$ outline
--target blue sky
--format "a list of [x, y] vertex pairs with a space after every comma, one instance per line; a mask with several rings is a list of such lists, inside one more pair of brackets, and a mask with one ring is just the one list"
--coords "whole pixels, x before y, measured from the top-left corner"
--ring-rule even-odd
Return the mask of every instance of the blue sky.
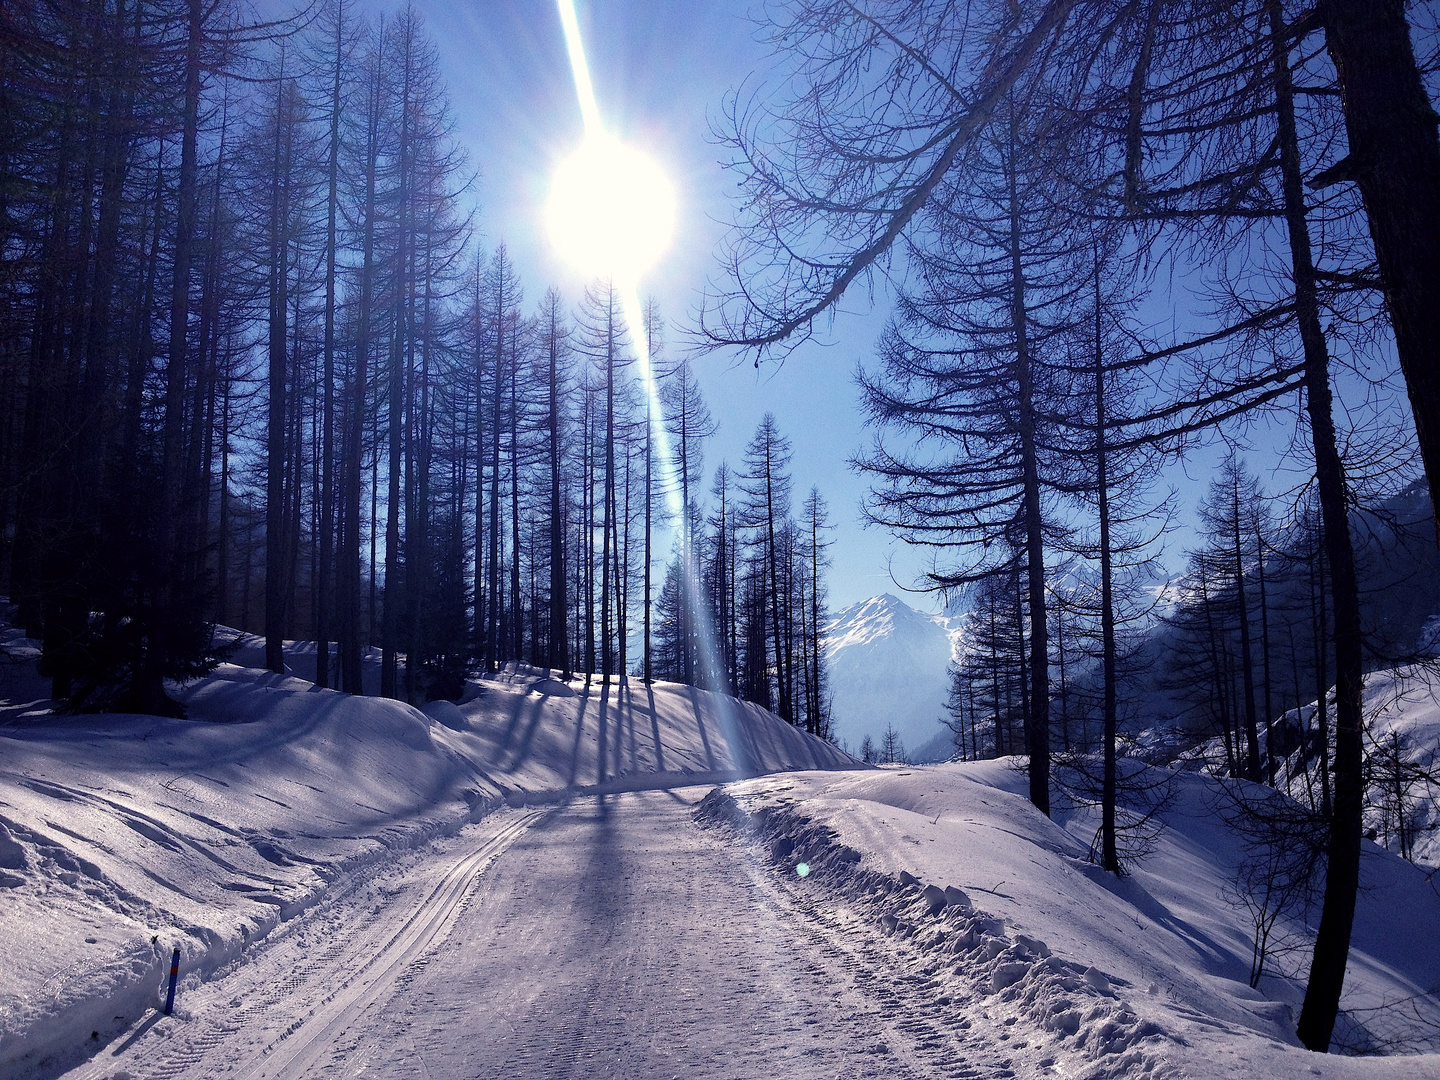
[[[761, 0], [575, 0], [603, 122], [609, 131], [645, 149], [662, 163], [679, 189], [679, 221], [672, 251], [642, 285], [674, 324], [670, 356], [714, 269], [714, 253], [731, 215], [735, 180], [719, 164], [726, 150], [715, 143], [711, 128], [722, 119], [725, 95], [763, 82], [767, 57], [750, 16]], [[574, 301], [586, 285], [549, 247], [542, 218], [551, 173], [579, 142], [583, 131], [555, 0], [413, 0], [437, 46], [455, 120], [457, 135], [478, 175], [474, 190], [481, 244], [488, 248], [505, 241], [533, 304], [552, 284]], [[845, 463], [866, 441], [852, 375], [858, 363], [868, 360], [883, 323], [885, 302], [856, 287], [830, 325], [783, 361], [755, 370], [748, 358], [716, 352], [698, 359], [697, 370], [720, 431], [705, 448], [707, 476], [723, 458], [735, 467], [763, 412], [772, 411], [795, 449], [792, 468], [797, 502], [815, 484], [829, 502], [836, 528], [829, 585], [832, 610], [913, 582], [931, 557], [897, 543], [881, 530], [861, 528], [859, 507], [867, 486]], [[1249, 462], [1272, 493], [1304, 483], [1312, 468], [1303, 453], [1282, 461], [1278, 456], [1294, 434], [1297, 401], [1289, 400], [1285, 412], [1243, 433]], [[1165, 562], [1174, 571], [1196, 539], [1188, 523], [1222, 450], [1212, 444], [1167, 470], [1168, 483], [1180, 492]], [[1392, 376], [1375, 401], [1366, 377], [1340, 374], [1341, 426], [1347, 399], [1372, 418], [1405, 410]], [[1159, 309], [1184, 320], [1185, 274], [1169, 283]], [[375, 15], [395, 8], [383, 0], [360, 0]], [[933, 610], [939, 600], [911, 594], [912, 605]], [[1388, 343], [1380, 349], [1381, 367], [1393, 366]]]
[[[673, 322], [684, 322], [697, 305], [730, 209], [728, 197], [735, 183], [718, 164], [724, 152], [709, 133], [727, 94], [766, 62], [744, 0], [690, 0], [684, 4], [639, 0], [578, 0], [577, 7], [599, 105], [608, 130], [648, 150], [663, 163], [679, 190], [680, 216], [673, 250], [643, 285]], [[551, 172], [581, 138], [582, 127], [554, 0], [415, 0], [439, 51], [460, 140], [478, 171], [479, 226], [485, 247], [504, 240], [523, 277], [528, 301], [536, 301], [551, 284], [577, 299], [586, 284], [549, 249], [542, 212]], [[779, 366], [771, 362], [757, 372], [747, 358], [709, 353], [697, 361], [704, 392], [720, 428], [706, 449], [707, 475], [723, 458], [735, 466], [764, 411], [772, 411], [794, 447], [793, 471], [797, 501], [815, 484], [829, 502], [837, 528], [829, 584], [834, 609], [883, 591], [897, 591], [888, 568], [893, 558], [901, 582], [913, 579], [918, 559], [879, 530], [860, 528], [858, 508], [866, 483], [845, 466], [864, 438], [852, 373], [878, 335], [884, 311], [870, 311], [868, 296], [849, 300], [828, 334], [800, 349]], [[680, 346], [678, 331], [672, 335], [671, 354]]]

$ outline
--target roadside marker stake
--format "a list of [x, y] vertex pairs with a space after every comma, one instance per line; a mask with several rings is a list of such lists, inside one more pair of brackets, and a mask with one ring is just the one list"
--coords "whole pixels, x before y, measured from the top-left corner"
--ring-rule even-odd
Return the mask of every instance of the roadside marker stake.
[[165, 1015], [172, 1015], [177, 983], [180, 958], [180, 950], [177, 946], [173, 951], [169, 979], [168, 993], [164, 1010]]

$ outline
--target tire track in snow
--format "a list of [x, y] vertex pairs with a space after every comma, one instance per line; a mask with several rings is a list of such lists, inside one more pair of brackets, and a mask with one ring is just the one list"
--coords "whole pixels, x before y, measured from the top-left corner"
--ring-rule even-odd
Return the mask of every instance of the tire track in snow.
[[839, 911], [788, 879], [778, 879], [761, 870], [759, 880], [775, 907], [787, 913], [798, 938], [817, 960], [814, 970], [829, 977], [864, 1004], [871, 1021], [879, 1029], [892, 1055], [921, 1075], [961, 1080], [1005, 1080], [1028, 1072], [986, 1040], [971, 1034], [967, 1012], [979, 1003], [954, 997], [954, 990], [932, 977], [934, 971], [897, 972], [897, 957]]
[[994, 1045], [963, 1032], [947, 1036], [943, 1015], [931, 1015], [918, 992], [889, 993], [889, 983], [909, 973], [884, 951], [847, 943], [844, 925], [821, 925], [766, 868], [693, 822], [686, 797], [622, 796], [607, 805], [580, 799], [506, 853], [470, 912], [459, 920], [429, 966], [317, 1069], [315, 1074], [393, 1080], [504, 1076], [524, 1080], [611, 1080], [684, 1076], [697, 1080], [785, 1077], [789, 1080], [1007, 1080], [1016, 1074]]
[[853, 871], [860, 854], [837, 843], [835, 833], [794, 811], [787, 800], [741, 804], [717, 788], [702, 803], [696, 817], [756, 857], [766, 889], [800, 915], [818, 949], [834, 957], [885, 1018], [884, 1026], [913, 1051], [911, 1060], [934, 1075], [999, 1078], [1173, 1076], [1177, 1071], [1155, 1055], [1180, 1040], [1136, 1014], [1129, 1003], [1104, 982], [1097, 987], [1088, 968], [1051, 954], [1045, 943], [1019, 933], [1007, 937], [1002, 922], [964, 902], [935, 907], [913, 878], [896, 880], [871, 870]]
[[[979, 1002], [939, 1003], [948, 992], [923, 967], [905, 962], [842, 907], [834, 909], [804, 883], [780, 876], [692, 822], [687, 804], [657, 795], [611, 798], [608, 816], [586, 799], [557, 810], [545, 828], [533, 829], [535, 813], [508, 823], [459, 859], [429, 861], [376, 884], [383, 896], [395, 896], [394, 881], [417, 881], [427, 865], [448, 868], [397, 932], [399, 902], [369, 928], [370, 903], [358, 892], [312, 927], [298, 919], [284, 948], [204, 987], [210, 1000], [190, 1023], [165, 1024], [173, 1037], [140, 1042], [137, 1075], [172, 1080], [229, 1075], [256, 1078], [377, 1075], [393, 1079], [501, 1075], [552, 1080], [636, 1076], [862, 1078], [893, 1080], [992, 1080], [1041, 1074], [1007, 1057], [1004, 1045], [971, 1030], [965, 1014]], [[232, 1012], [220, 1006], [235, 991], [252, 996]], [[509, 852], [480, 878], [476, 874], [509, 846]]]

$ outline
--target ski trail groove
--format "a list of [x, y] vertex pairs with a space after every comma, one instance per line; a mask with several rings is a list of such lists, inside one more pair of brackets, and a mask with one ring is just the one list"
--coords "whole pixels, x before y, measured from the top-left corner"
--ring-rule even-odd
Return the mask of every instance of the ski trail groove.
[[406, 987], [426, 962], [423, 955], [439, 939], [462, 907], [476, 875], [547, 811], [531, 811], [518, 818], [451, 866], [424, 901], [386, 943], [362, 967], [265, 1050], [261, 1058], [236, 1075], [243, 1080], [277, 1080], [310, 1076], [316, 1063], [373, 1004], [397, 987]]
[[[919, 971], [841, 912], [783, 881], [732, 842], [694, 824], [692, 788], [683, 796], [640, 792], [607, 800], [578, 800], [509, 849], [423, 970], [334, 1045], [329, 1060], [317, 1060], [314, 1075], [399, 1079], [505, 1077], [521, 1080], [662, 1080], [681, 1075], [696, 1080], [834, 1080], [1007, 1080], [1018, 1075], [1005, 1043], [997, 1045], [964, 1030], [963, 1013], [928, 973]], [[1052, 1074], [1020, 1065], [1023, 1080]]]
[[465, 854], [437, 860], [439, 875], [424, 873], [429, 860], [415, 851], [416, 861], [392, 874], [393, 864], [383, 860], [369, 864], [347, 880], [337, 881], [324, 900], [277, 930], [208, 981], [181, 996], [175, 1018], [152, 1012], [112, 1049], [108, 1047], [66, 1076], [67, 1080], [103, 1080], [126, 1073], [152, 1080], [185, 1080], [225, 1075], [262, 1077], [304, 1074], [330, 1038], [351, 1039], [344, 1027], [386, 994], [403, 990], [428, 964], [430, 952], [476, 895], [481, 872], [548, 809], [485, 819], [483, 834], [459, 849]]

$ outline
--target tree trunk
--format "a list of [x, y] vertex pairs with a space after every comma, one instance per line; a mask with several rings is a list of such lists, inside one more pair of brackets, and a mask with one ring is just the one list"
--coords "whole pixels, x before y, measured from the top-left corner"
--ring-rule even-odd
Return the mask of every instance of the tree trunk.
[[[368, 391], [368, 374], [374, 282], [374, 251], [380, 105], [378, 71], [383, 58], [383, 34], [377, 39], [376, 70], [371, 74], [372, 86], [367, 111], [364, 217], [354, 364], [352, 380], [345, 480], [344, 537], [345, 549], [340, 560], [343, 591], [341, 624], [343, 633], [341, 661], [345, 689], [352, 694], [364, 694], [363, 651], [365, 643], [361, 628], [361, 599], [363, 586], [360, 550], [364, 434]], [[371, 542], [374, 538], [372, 513]]]
[[655, 310], [653, 304], [647, 307], [645, 329], [647, 339], [645, 357], [647, 392], [645, 396], [645, 420], [646, 428], [644, 444], [645, 463], [644, 478], [645, 491], [644, 502], [644, 553], [642, 611], [642, 680], [647, 686], [653, 681], [651, 610], [652, 604], [652, 552], [653, 458], [654, 394], [650, 390], [654, 387], [653, 371], [654, 349], [654, 320]]
[[521, 535], [519, 418], [518, 389], [520, 378], [518, 358], [512, 365], [512, 377], [510, 381], [508, 420], [510, 431], [510, 463], [511, 545], [511, 600], [510, 604], [512, 637], [510, 647], [513, 658], [519, 661], [523, 656], [524, 621], [521, 594], [522, 575], [521, 570]]
[[818, 536], [820, 516], [820, 505], [817, 492], [813, 497], [811, 523], [811, 630], [813, 637], [811, 652], [811, 690], [813, 714], [810, 727], [811, 733], [823, 737], [829, 734], [820, 730], [823, 713], [823, 702], [821, 698], [821, 658], [822, 634], [819, 621], [820, 611], [819, 603], [820, 587], [820, 546]]
[[1012, 311], [1015, 339], [1015, 360], [1019, 389], [1019, 434], [1021, 445], [1023, 479], [1023, 514], [1028, 582], [1028, 606], [1030, 617], [1030, 679], [1026, 729], [1030, 801], [1043, 813], [1049, 816], [1049, 671], [1048, 638], [1045, 608], [1044, 554], [1041, 514], [1032, 364], [1029, 347], [1026, 303], [1014, 158], [1015, 149], [1013, 129], [1007, 171], [1009, 190]]
[[162, 446], [162, 493], [160, 561], [167, 577], [177, 573], [175, 535], [181, 518], [180, 493], [182, 474], [182, 430], [187, 352], [190, 277], [195, 228], [198, 172], [197, 153], [204, 7], [203, 0], [187, 0], [187, 33], [180, 175], [178, 180], [176, 230], [170, 304], [170, 320]]
[[[1331, 820], [1324, 899], [1309, 978], [1296, 1033], [1308, 1049], [1328, 1051], [1343, 986], [1358, 889], [1363, 800], [1361, 701], [1363, 689], [1358, 583], [1347, 517], [1343, 464], [1337, 449], [1328, 372], [1328, 352], [1321, 327], [1315, 277], [1303, 199], [1288, 44], [1279, 0], [1269, 5], [1286, 213], [1295, 282], [1296, 313], [1304, 350], [1306, 395], [1334, 605], [1336, 664], [1336, 739], [1334, 813]], [[1358, 82], [1364, 89], [1347, 88], [1345, 103], [1353, 151], [1415, 153], [1410, 149], [1388, 145], [1367, 131], [1359, 139], [1354, 116], [1372, 87], [1364, 81], [1365, 60], [1335, 56], [1343, 81]], [[1432, 289], [1424, 301], [1429, 330], [1424, 363], [1433, 393], [1439, 393], [1434, 334], [1440, 331]], [[1430, 284], [1440, 287], [1433, 254], [1440, 248], [1436, 202], [1423, 208], [1431, 229], [1421, 264], [1428, 268]], [[1413, 87], [1430, 118], [1427, 143], [1434, 165], [1430, 195], [1440, 200], [1440, 156], [1436, 150], [1434, 122], [1416, 76]], [[1345, 15], [1356, 16], [1348, 3], [1323, 4], [1330, 38], [1345, 38]], [[1381, 16], [1392, 9], [1402, 37], [1387, 44], [1411, 56], [1400, 4], [1378, 1], [1365, 6]], [[1386, 112], [1407, 101], [1391, 86]], [[1377, 214], [1366, 199], [1374, 232]], [[1375, 175], [1389, 167], [1375, 164]], [[1401, 319], [1396, 312], [1397, 338]]]
[[568, 608], [566, 595], [565, 534], [565, 509], [562, 501], [560, 427], [558, 302], [552, 295], [549, 306], [548, 430], [550, 479], [550, 526], [549, 535], [550, 557], [550, 589], [549, 666], [561, 670], [566, 679], [571, 675], [567, 634]]
[[336, 35], [329, 124], [329, 157], [327, 169], [327, 208], [322, 395], [322, 432], [319, 477], [321, 492], [318, 529], [319, 537], [316, 606], [316, 686], [330, 686], [331, 585], [334, 533], [334, 375], [339, 148], [340, 96], [343, 59], [344, 0], [340, 0], [336, 16]]
[[779, 715], [788, 723], [793, 723], [793, 710], [787, 694], [783, 655], [778, 566], [779, 559], [775, 528], [775, 509], [773, 495], [773, 464], [770, 456], [771, 444], [768, 440], [765, 447], [766, 525], [767, 536], [766, 555], [770, 579], [772, 626], [776, 668], [776, 677]]
[[381, 632], [382, 665], [381, 670], [381, 697], [398, 698], [398, 659], [397, 654], [399, 623], [398, 615], [402, 592], [400, 546], [400, 503], [402, 498], [404, 405], [404, 342], [402, 301], [397, 299], [392, 330], [388, 379], [388, 456], [384, 591]]
[[[1437, 137], [1437, 117], [1430, 104], [1414, 56], [1403, 0], [1321, 0], [1316, 9], [1325, 29], [1326, 45], [1338, 75], [1350, 152], [1346, 159], [1316, 177], [1313, 184], [1351, 178], [1357, 182], [1365, 207], [1430, 489], [1440, 492], [1440, 303], [1440, 258], [1440, 141]], [[1431, 509], [1440, 512], [1440, 500]]]
[[1257, 571], [1261, 620], [1262, 677], [1264, 684], [1264, 712], [1263, 719], [1266, 753], [1266, 762], [1264, 770], [1264, 782], [1274, 787], [1277, 766], [1275, 752], [1273, 727], [1274, 713], [1271, 659], [1271, 641], [1268, 611], [1268, 598], [1265, 568], [1265, 550], [1266, 546], [1260, 521], [1256, 521]]
[[265, 626], [267, 669], [278, 674], [284, 674], [283, 637], [285, 614], [285, 521], [286, 407], [288, 287], [289, 212], [290, 128], [285, 116], [286, 83], [276, 84], [276, 111], [271, 186], [271, 246], [268, 374]]
[[605, 384], [606, 400], [603, 485], [601, 575], [601, 616], [600, 623], [602, 683], [609, 684], [613, 657], [610, 624], [611, 580], [610, 557], [615, 508], [614, 415], [614, 379], [616, 359], [615, 295], [612, 287], [607, 293], [606, 354]]
[[501, 637], [501, 596], [499, 539], [500, 535], [500, 455], [504, 375], [503, 371], [505, 328], [507, 318], [504, 269], [502, 264], [497, 273], [498, 282], [495, 317], [495, 341], [490, 458], [491, 485], [489, 495], [488, 585], [487, 589], [485, 654], [487, 670], [494, 671], [499, 658]]
[[1251, 645], [1249, 614], [1241, 540], [1241, 509], [1238, 485], [1239, 473], [1238, 469], [1232, 476], [1232, 510], [1234, 515], [1233, 554], [1237, 598], [1243, 687], [1243, 699], [1246, 745], [1246, 773], [1251, 782], [1260, 782], [1262, 778], [1259, 754], [1254, 677], [1253, 651]]
[[1103, 716], [1102, 843], [1102, 868], [1119, 876], [1121, 872], [1116, 834], [1117, 780], [1116, 746], [1118, 723], [1115, 624], [1114, 619], [1105, 386], [1101, 330], [1101, 310], [1099, 286], [1099, 260], [1097, 256], [1095, 267], [1096, 306], [1095, 310], [1096, 480], [1101, 571], [1101, 604]]

